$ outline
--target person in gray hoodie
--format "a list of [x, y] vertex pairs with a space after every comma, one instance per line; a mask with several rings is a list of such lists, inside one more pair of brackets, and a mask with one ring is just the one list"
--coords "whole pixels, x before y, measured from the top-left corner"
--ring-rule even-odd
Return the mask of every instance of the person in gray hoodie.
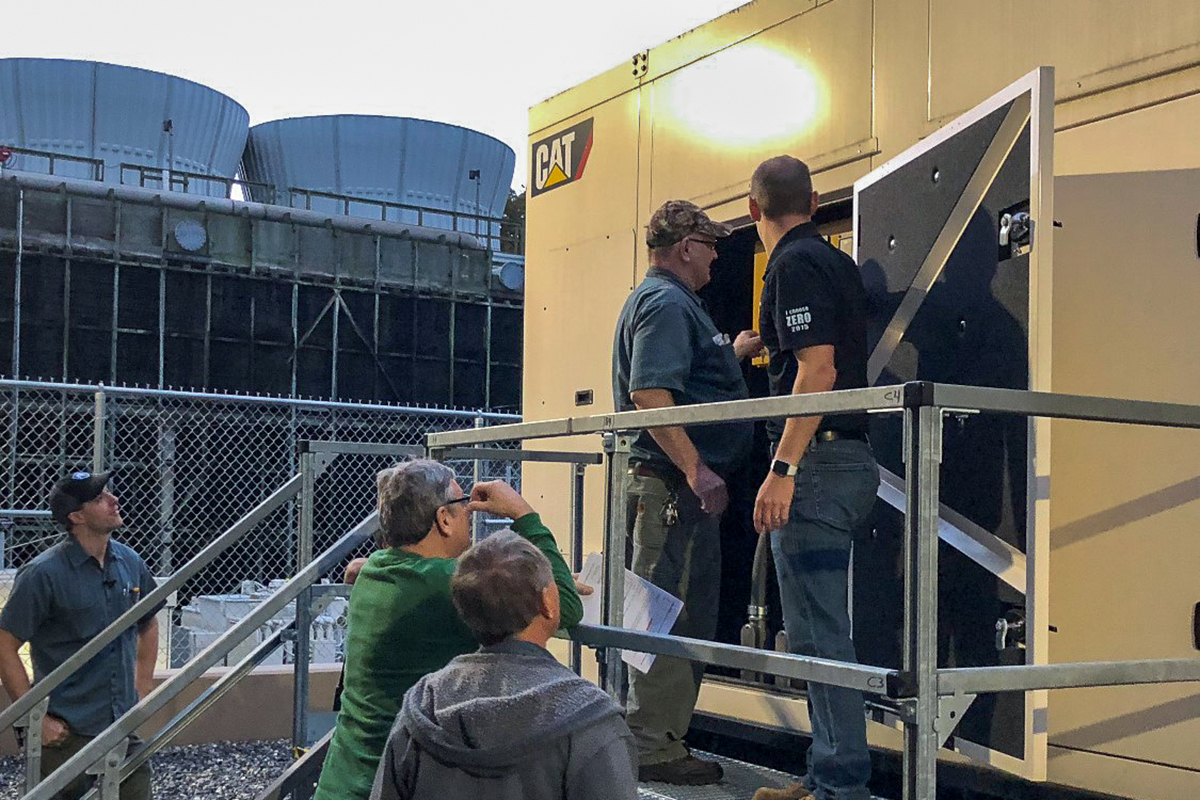
[[593, 684], [573, 674], [545, 649], [559, 625], [559, 597], [548, 559], [527, 540], [507, 530], [490, 536], [461, 555], [451, 581], [453, 602], [462, 620], [483, 645], [478, 651], [454, 658], [445, 668], [423, 677], [408, 691], [387, 742], [373, 786], [371, 800], [442, 800], [446, 798], [504, 800], [633, 800], [637, 797], [637, 754], [633, 738], [616, 703]]

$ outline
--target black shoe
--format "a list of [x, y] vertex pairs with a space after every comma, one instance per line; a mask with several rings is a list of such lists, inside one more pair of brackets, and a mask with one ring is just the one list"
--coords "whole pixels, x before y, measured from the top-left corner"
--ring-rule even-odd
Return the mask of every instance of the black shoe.
[[655, 781], [678, 785], [701, 785], [719, 783], [723, 777], [723, 769], [719, 762], [700, 759], [690, 755], [675, 760], [648, 765], [639, 765], [638, 778], [639, 782]]

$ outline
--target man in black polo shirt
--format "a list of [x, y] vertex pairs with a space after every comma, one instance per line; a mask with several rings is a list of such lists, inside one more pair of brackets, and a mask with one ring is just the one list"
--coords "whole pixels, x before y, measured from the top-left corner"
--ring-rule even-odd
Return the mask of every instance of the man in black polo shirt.
[[[0, 677], [10, 698], [14, 701], [30, 690], [30, 680], [18, 652], [23, 643], [29, 642], [35, 677], [39, 679], [55, 669], [157, 585], [144, 561], [130, 548], [110, 538], [123, 523], [116, 496], [107, 488], [111, 473], [76, 472], [54, 484], [48, 500], [53, 519], [67, 529], [68, 535], [22, 568], [0, 617]], [[42, 778], [48, 776], [151, 691], [159, 631], [153, 609], [51, 692], [49, 706], [43, 722]], [[150, 766], [147, 761], [121, 784], [120, 800], [150, 800]], [[82, 797], [93, 780], [85, 773], [56, 796], [60, 800]], [[136, 737], [130, 737], [132, 746], [141, 743]]]
[[[749, 396], [738, 361], [762, 348], [755, 332], [743, 331], [734, 342], [717, 329], [696, 292], [710, 280], [717, 239], [729, 235], [729, 226], [714, 222], [694, 203], [670, 200], [654, 213], [646, 229], [651, 266], [644, 281], [628, 298], [620, 314], [614, 339], [612, 374], [615, 409], [619, 411], [742, 399]], [[720, 586], [720, 517], [729, 502], [725, 479], [750, 450], [752, 423], [739, 422], [709, 426], [660, 428], [639, 434], [631, 455], [628, 528], [633, 539], [632, 570], [685, 602], [673, 631], [676, 635], [707, 639], [715, 636]], [[693, 758], [681, 740], [689, 728], [704, 665], [658, 655], [649, 673], [631, 672], [627, 721], [639, 748], [639, 779], [682, 784], [715, 783], [723, 776], [719, 763]]]
[[[850, 662], [856, 661], [847, 608], [847, 579], [852, 533], [866, 521], [878, 489], [878, 469], [867, 439], [866, 413], [769, 421], [768, 430], [775, 457], [756, 499], [754, 522], [759, 535], [770, 534], [789, 645], [794, 653]], [[770, 391], [773, 396], [865, 387], [867, 365], [864, 288], [856, 263], [821, 237], [812, 219], [819, 202], [806, 164], [790, 156], [779, 156], [761, 163], [751, 179], [749, 208], [768, 256], [760, 309], [761, 336], [768, 350]], [[803, 782], [783, 790], [759, 789], [754, 800], [869, 800], [870, 759], [866, 739], [863, 698], [859, 691], [808, 683], [808, 703], [813, 735]]]

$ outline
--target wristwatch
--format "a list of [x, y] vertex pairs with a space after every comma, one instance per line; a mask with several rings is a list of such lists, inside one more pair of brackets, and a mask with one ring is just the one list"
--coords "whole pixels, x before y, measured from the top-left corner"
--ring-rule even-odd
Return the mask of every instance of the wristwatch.
[[771, 471], [775, 474], [782, 477], [793, 477], [797, 474], [798, 468], [798, 464], [791, 464], [785, 461], [776, 458], [772, 463], [771, 467]]

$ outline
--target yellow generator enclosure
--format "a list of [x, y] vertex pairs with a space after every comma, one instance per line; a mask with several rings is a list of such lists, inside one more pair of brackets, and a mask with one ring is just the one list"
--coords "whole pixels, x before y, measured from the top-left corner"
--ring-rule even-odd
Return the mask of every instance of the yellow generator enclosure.
[[[871, 366], [875, 381], [928, 380], [1200, 405], [1200, 334], [1191, 317], [1200, 295], [1200, 5], [1189, 0], [983, 3], [757, 0], [538, 104], [530, 112], [523, 404], [526, 421], [612, 412], [611, 351], [617, 312], [647, 270], [644, 225], [666, 199], [690, 199], [736, 230], [720, 247], [712, 284], [701, 293], [720, 328], [731, 335], [754, 324], [765, 257], [747, 213], [748, 176], [763, 159], [786, 152], [807, 161], [822, 199], [816, 222], [835, 245], [854, 254], [880, 310], [872, 342], [890, 341]], [[1032, 421], [1007, 430], [965, 415], [947, 420], [946, 446], [971, 460], [943, 463], [944, 585], [941, 667], [1199, 657], [1196, 576], [1200, 560], [1200, 433], [1100, 423]], [[1133, 797], [1190, 800], [1200, 796], [1200, 687], [1187, 683], [1048, 691], [975, 702], [944, 751], [946, 759], [982, 762], [1024, 777]], [[867, 541], [855, 544], [855, 638], [862, 660], [896, 668], [895, 609], [869, 590], [892, 579], [895, 556], [884, 515]], [[702, 688], [699, 711], [773, 728], [807, 731], [803, 698], [793, 688], [715, 671]], [[723, 531], [722, 639], [735, 642], [745, 614], [754, 541], [743, 514], [767, 462], [765, 454], [744, 475]], [[572, 477], [561, 464], [525, 464], [523, 489], [554, 531], [569, 530]], [[916, 278], [989, 158], [994, 167], [942, 260], [953, 267]], [[589, 467], [585, 473], [585, 552], [603, 549], [604, 472]], [[888, 713], [876, 712], [872, 745], [898, 749], [901, 737]], [[528, 442], [528, 447], [598, 451], [598, 436]], [[1033, 214], [1032, 240], [1009, 240], [1003, 226], [1019, 214]], [[887, 333], [914, 286], [923, 293], [908, 325]], [[953, 542], [954, 530], [991, 551], [973, 558]], [[765, 394], [762, 364], [745, 368], [752, 394]], [[889, 433], [875, 425], [871, 436], [886, 467]], [[878, 505], [883, 516], [898, 487], [885, 480]], [[973, 469], [993, 477], [972, 483]]]

